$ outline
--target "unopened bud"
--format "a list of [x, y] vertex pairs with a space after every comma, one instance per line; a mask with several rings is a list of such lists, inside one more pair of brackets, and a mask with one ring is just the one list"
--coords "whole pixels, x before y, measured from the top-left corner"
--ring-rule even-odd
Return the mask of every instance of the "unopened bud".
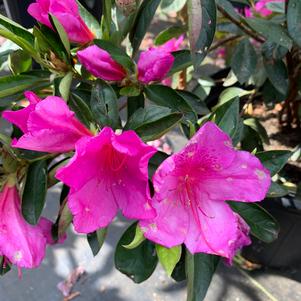
[[120, 9], [121, 9], [123, 13], [127, 16], [134, 12], [137, 8], [138, 4], [138, 1], [136, 0], [115, 0], [116, 6]]

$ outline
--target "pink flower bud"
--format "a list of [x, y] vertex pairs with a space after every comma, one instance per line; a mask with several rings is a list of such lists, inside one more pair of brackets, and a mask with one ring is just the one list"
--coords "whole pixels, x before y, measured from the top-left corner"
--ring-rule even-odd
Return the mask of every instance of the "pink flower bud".
[[111, 55], [106, 51], [102, 49], [95, 45], [94, 45], [82, 50], [77, 52], [78, 59], [89, 72], [95, 76], [104, 80], [111, 81], [119, 81], [123, 80], [126, 76], [126, 72], [122, 66], [112, 59]]
[[38, 21], [43, 24], [51, 28], [52, 26], [48, 15], [51, 14], [57, 18], [64, 28], [71, 42], [82, 44], [87, 43], [94, 39], [94, 35], [87, 26], [84, 22], [79, 13], [78, 5], [75, 0], [36, 0], [36, 3], [31, 4], [28, 9], [28, 13]]

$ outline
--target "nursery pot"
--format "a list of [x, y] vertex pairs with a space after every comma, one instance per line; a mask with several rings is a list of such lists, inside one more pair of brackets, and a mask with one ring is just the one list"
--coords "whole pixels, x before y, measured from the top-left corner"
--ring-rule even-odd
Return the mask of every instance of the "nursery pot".
[[[21, 24], [25, 27], [28, 28], [32, 28], [34, 25], [36, 21], [27, 13], [27, 9], [30, 4], [36, 1], [32, 0], [4, 0], [4, 3], [6, 11], [8, 17], [16, 22]], [[99, 20], [101, 19], [102, 11], [102, 0], [80, 0], [81, 3]]]
[[301, 237], [300, 233], [301, 225], [301, 210], [299, 210], [295, 207], [293, 198], [274, 199], [267, 199], [262, 204], [265, 209], [275, 217], [280, 226], [279, 238], [275, 241], [269, 244], [265, 243], [254, 238], [252, 239], [253, 243], [249, 246], [244, 248], [242, 252], [243, 257], [250, 261], [267, 267], [276, 268], [292, 268], [301, 267]]

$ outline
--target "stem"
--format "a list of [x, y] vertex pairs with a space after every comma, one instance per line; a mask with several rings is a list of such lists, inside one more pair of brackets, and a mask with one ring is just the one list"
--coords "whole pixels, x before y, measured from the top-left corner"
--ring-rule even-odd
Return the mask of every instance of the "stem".
[[220, 40], [215, 43], [210, 47], [209, 52], [213, 51], [222, 46], [241, 37], [240, 35], [233, 35], [231, 36]]
[[248, 35], [255, 39], [257, 41], [261, 43], [265, 43], [265, 39], [249, 28], [243, 23], [242, 22], [237, 20], [227, 13], [225, 9], [219, 5], [217, 5], [219, 11], [228, 19], [233, 23], [236, 25], [244, 32]]

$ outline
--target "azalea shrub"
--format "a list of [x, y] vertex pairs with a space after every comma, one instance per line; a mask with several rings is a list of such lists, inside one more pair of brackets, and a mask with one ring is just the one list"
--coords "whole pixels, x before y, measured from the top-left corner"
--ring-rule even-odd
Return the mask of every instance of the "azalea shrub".
[[[296, 112], [292, 109], [298, 101], [297, 73], [290, 74], [293, 62], [299, 60], [301, 42], [300, 29], [301, 2], [297, 0], [281, 1], [264, 1], [190, 0], [186, 1], [134, 0], [103, 1], [103, 17], [98, 21], [76, 0], [37, 0], [27, 8], [38, 24], [30, 31], [0, 15], [0, 35], [6, 38], [9, 45], [1, 54], [1, 62], [9, 66], [10, 74], [0, 78], [0, 105], [2, 118], [11, 125], [10, 130], [0, 134], [1, 147], [0, 188], [0, 271], [3, 276], [15, 265], [19, 270], [37, 268], [44, 258], [46, 248], [57, 243], [64, 244], [69, 227], [74, 229], [74, 234], [86, 235], [94, 256], [98, 254], [106, 238], [107, 231], [119, 212], [132, 223], [122, 236], [116, 247], [115, 258], [116, 268], [138, 284], [151, 277], [159, 261], [170, 277], [177, 281], [188, 281], [187, 301], [203, 300], [220, 258], [231, 266], [238, 251], [251, 243], [253, 236], [267, 243], [276, 240], [279, 230], [277, 221], [257, 203], [265, 199], [286, 194], [276, 175], [291, 155], [286, 151], [264, 151], [264, 144], [268, 142], [267, 133], [258, 120], [249, 114], [248, 107], [260, 94], [270, 106], [287, 99], [286, 116]], [[141, 44], [154, 19], [172, 12], [177, 14], [176, 23], [158, 33], [150, 47], [141, 49]], [[54, 185], [61, 187], [60, 208], [54, 221], [43, 217], [46, 193]], [[175, 153], [160, 140], [171, 131], [175, 131], [187, 138], [187, 145]], [[220, 57], [224, 66], [218, 73], [205, 74], [204, 67], [210, 62], [216, 62]]]

